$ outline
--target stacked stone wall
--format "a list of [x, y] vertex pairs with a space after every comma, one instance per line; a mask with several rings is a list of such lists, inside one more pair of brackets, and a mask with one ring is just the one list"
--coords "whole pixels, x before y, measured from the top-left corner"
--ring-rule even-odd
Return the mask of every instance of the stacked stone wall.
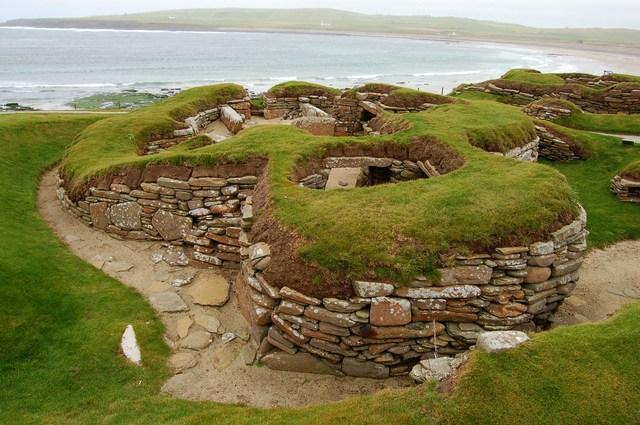
[[545, 93], [530, 93], [524, 90], [505, 88], [499, 87], [499, 81], [496, 81], [477, 85], [469, 85], [460, 90], [480, 91], [510, 98], [510, 103], [518, 105], [526, 105], [533, 101], [541, 98], [546, 95], [557, 98], [570, 101], [579, 106], [585, 111], [594, 113], [613, 114], [618, 113], [635, 114], [640, 113], [640, 85], [636, 84], [632, 84], [621, 87], [610, 87], [601, 93], [595, 94], [587, 92], [584, 93], [571, 87], [560, 87], [551, 91], [545, 90]]
[[353, 281], [354, 296], [348, 299], [316, 298], [266, 280], [262, 272], [268, 267], [272, 253], [269, 246], [263, 243], [252, 245], [236, 282], [236, 288], [243, 314], [252, 326], [252, 335], [260, 344], [259, 356], [262, 362], [277, 369], [324, 373], [339, 373], [354, 376], [378, 378], [407, 374], [418, 361], [437, 355], [452, 356], [463, 352], [476, 343], [479, 333], [498, 330], [519, 330], [532, 331], [545, 326], [560, 304], [575, 288], [586, 245], [586, 215], [583, 211], [579, 219], [553, 233], [550, 240], [533, 243], [527, 246], [498, 248], [490, 252], [455, 258], [453, 265], [439, 270], [440, 278], [434, 283], [422, 277], [404, 288], [383, 282]]
[[300, 106], [301, 103], [308, 103], [326, 112], [330, 115], [333, 115], [334, 99], [326, 96], [312, 96], [290, 97], [277, 97], [267, 94], [264, 97], [265, 104], [264, 115], [267, 120], [280, 118], [291, 119], [301, 117]]
[[60, 178], [58, 182], [58, 197], [65, 207], [74, 215], [89, 225], [123, 239], [162, 241], [190, 247], [189, 253], [194, 260], [212, 265], [239, 269], [244, 247], [248, 245], [248, 236], [253, 220], [252, 195], [258, 180], [256, 174], [247, 174], [246, 170], [229, 177], [219, 177], [219, 173], [211, 173], [205, 168], [162, 166], [150, 166], [143, 170], [128, 170], [116, 175], [96, 180], [78, 199], [72, 200], [66, 189], [64, 180]]
[[494, 152], [495, 154], [514, 159], [531, 162], [536, 162], [538, 158], [539, 154], [539, 150], [540, 138], [536, 137], [534, 140], [522, 146], [514, 148], [504, 153]]
[[611, 181], [611, 189], [621, 201], [628, 202], [640, 203], [640, 182], [633, 180], [617, 175]]
[[540, 140], [539, 147], [539, 155], [546, 159], [554, 161], [572, 161], [584, 159], [583, 154], [577, 149], [576, 145], [563, 136], [542, 125], [536, 125], [536, 132]]
[[559, 118], [566, 117], [572, 114], [572, 112], [570, 109], [554, 106], [546, 105], [537, 103], [533, 103], [527, 106], [522, 110], [529, 115], [538, 119], [549, 121], [554, 121]]

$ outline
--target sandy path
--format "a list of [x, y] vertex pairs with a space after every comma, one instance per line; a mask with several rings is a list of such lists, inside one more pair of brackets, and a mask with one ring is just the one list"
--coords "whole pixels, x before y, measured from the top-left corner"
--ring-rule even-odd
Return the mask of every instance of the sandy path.
[[611, 246], [605, 249], [596, 249], [589, 252], [580, 271], [580, 280], [574, 292], [564, 303], [554, 318], [555, 325], [566, 325], [604, 320], [609, 317], [623, 306], [632, 302], [640, 300], [640, 241], [624, 241]]
[[[273, 371], [265, 367], [247, 366], [243, 358], [253, 350], [246, 341], [248, 333], [246, 323], [240, 314], [233, 291], [228, 302], [222, 307], [205, 307], [194, 304], [188, 294], [189, 288], [197, 283], [199, 279], [220, 279], [219, 270], [190, 267], [172, 267], [164, 262], [154, 263], [151, 259], [152, 254], [160, 252], [164, 249], [160, 243], [117, 240], [102, 232], [93, 230], [65, 211], [56, 198], [55, 189], [56, 169], [43, 175], [38, 195], [38, 203], [41, 216], [74, 254], [125, 284], [135, 288], [147, 299], [155, 294], [171, 292], [178, 294], [188, 306], [188, 311], [177, 313], [158, 313], [166, 327], [165, 340], [174, 352], [169, 364], [181, 356], [182, 360], [197, 361], [197, 365], [177, 373], [164, 384], [162, 390], [178, 398], [245, 404], [258, 407], [294, 407], [332, 402], [351, 396], [369, 394], [384, 388], [397, 388], [413, 385], [408, 377], [379, 380]], [[180, 348], [181, 343], [195, 333], [204, 331], [196, 322], [186, 327], [198, 315], [212, 317], [220, 322], [220, 328], [211, 334], [214, 343], [201, 350]], [[174, 277], [197, 272], [197, 277], [193, 284], [180, 288], [169, 285]], [[224, 345], [221, 335], [232, 331], [237, 337], [231, 342]], [[178, 336], [181, 330], [183, 337]]]

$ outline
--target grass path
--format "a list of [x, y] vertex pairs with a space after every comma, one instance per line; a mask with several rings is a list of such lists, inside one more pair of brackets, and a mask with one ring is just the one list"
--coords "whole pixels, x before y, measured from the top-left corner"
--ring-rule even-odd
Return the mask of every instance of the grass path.
[[577, 192], [580, 201], [588, 213], [589, 245], [597, 247], [602, 247], [624, 239], [640, 239], [640, 205], [620, 202], [610, 190], [610, 180], [628, 164], [640, 159], [640, 146], [623, 145], [619, 138], [595, 134], [588, 132], [562, 129], [576, 136], [576, 141], [587, 148], [591, 153], [591, 158], [586, 161], [578, 161], [566, 163], [557, 163], [545, 161], [546, 163], [564, 174], [572, 188]]
[[[159, 388], [167, 373], [164, 364], [169, 349], [163, 344], [161, 323], [140, 295], [71, 255], [40, 218], [36, 209], [36, 190], [40, 172], [58, 160], [74, 135], [97, 116], [20, 115], [0, 118], [0, 192], [3, 202], [0, 212], [0, 364], [0, 424], [48, 423], [179, 424], [427, 424], [431, 423], [468, 424], [634, 424], [640, 416], [640, 304], [629, 306], [613, 320], [599, 325], [585, 325], [559, 329], [534, 337], [533, 342], [509, 353], [496, 356], [476, 355], [457, 389], [450, 398], [442, 398], [425, 385], [416, 389], [381, 393], [318, 408], [266, 410], [174, 400], [159, 394]], [[614, 204], [598, 208], [599, 199], [604, 199], [603, 178], [596, 163], [593, 176], [579, 166], [566, 168], [570, 181], [590, 180], [577, 188], [598, 229], [598, 216], [604, 217]], [[146, 365], [140, 369], [127, 364], [116, 350], [120, 334], [128, 322], [136, 326]], [[637, 221], [637, 210], [624, 209], [614, 233], [599, 236], [600, 243], [639, 234], [623, 229]], [[596, 181], [597, 190], [591, 195], [589, 181]], [[627, 161], [623, 151], [614, 155], [620, 161]], [[606, 139], [596, 138], [594, 144]]]

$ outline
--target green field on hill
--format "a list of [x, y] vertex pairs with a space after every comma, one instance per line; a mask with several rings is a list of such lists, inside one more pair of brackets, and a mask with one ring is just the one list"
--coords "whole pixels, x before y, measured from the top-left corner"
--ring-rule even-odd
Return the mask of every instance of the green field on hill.
[[453, 17], [411, 16], [371, 15], [332, 9], [230, 9], [185, 9], [110, 16], [97, 16], [82, 18], [20, 19], [9, 21], [6, 25], [23, 26], [101, 28], [215, 30], [226, 29], [247, 30], [335, 32], [393, 34], [459, 39], [463, 38], [517, 42], [557, 42], [578, 45], [585, 44], [616, 45], [634, 47], [640, 46], [640, 30], [617, 29], [537, 28], [513, 24]]

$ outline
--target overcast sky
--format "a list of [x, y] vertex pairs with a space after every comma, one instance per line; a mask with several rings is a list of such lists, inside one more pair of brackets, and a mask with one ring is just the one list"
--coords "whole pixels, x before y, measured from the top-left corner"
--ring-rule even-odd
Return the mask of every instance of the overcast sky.
[[448, 0], [261, 0], [111, 0], [107, 1], [77, 0], [0, 0], [0, 21], [17, 18], [42, 17], [83, 16], [106, 14], [117, 14], [155, 10], [184, 8], [247, 7], [292, 8], [297, 7], [328, 7], [367, 13], [446, 16], [455, 16], [518, 23], [531, 26], [558, 27], [623, 27], [640, 29], [640, 0]]

